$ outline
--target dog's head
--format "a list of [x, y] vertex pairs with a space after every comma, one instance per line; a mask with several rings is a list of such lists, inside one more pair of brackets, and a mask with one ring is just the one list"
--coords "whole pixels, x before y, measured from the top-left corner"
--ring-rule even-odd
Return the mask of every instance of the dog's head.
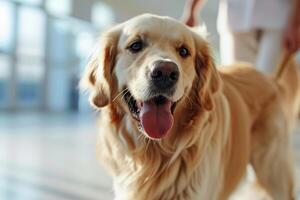
[[[196, 101], [196, 104], [204, 110], [211, 110], [213, 106], [211, 94], [216, 90], [218, 83], [218, 77], [210, 53], [208, 45], [203, 38], [184, 25], [171, 18], [146, 14], [134, 18], [109, 30], [103, 34], [98, 45], [97, 49], [87, 67], [81, 83], [91, 91], [90, 102], [97, 107], [101, 107], [111, 104], [121, 104], [122, 110], [131, 114], [133, 120], [142, 132], [152, 139], [160, 139], [165, 137], [170, 131], [174, 122], [174, 112], [179, 104], [184, 105], [184, 101]], [[175, 116], [179, 118], [185, 116]]]

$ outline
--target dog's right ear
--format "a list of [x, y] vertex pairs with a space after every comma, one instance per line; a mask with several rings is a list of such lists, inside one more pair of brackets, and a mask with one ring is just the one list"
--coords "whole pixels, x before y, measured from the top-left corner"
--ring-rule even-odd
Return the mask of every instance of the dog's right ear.
[[121, 30], [120, 26], [117, 26], [103, 33], [98, 42], [96, 48], [91, 57], [80, 81], [80, 88], [89, 92], [90, 92], [90, 103], [97, 108], [106, 106], [111, 100], [111, 98], [117, 84], [113, 72], [116, 56], [118, 52], [118, 42]]

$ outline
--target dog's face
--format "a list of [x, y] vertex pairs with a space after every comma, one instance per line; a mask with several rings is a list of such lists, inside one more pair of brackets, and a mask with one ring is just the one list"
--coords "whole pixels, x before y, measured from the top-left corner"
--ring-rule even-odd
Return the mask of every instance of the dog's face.
[[91, 94], [91, 103], [97, 107], [102, 107], [112, 103], [119, 103], [125, 112], [130, 113], [133, 119], [140, 128], [141, 132], [145, 133], [149, 137], [153, 139], [160, 139], [165, 137], [170, 131], [173, 125], [174, 119], [174, 112], [178, 103], [188, 100], [191, 89], [196, 90], [200, 97], [199, 104], [207, 109], [211, 109], [212, 104], [210, 101], [209, 88], [205, 83], [214, 70], [206, 42], [199, 36], [182, 24], [170, 18], [150, 15], [141, 15], [115, 27], [104, 34], [101, 39], [98, 49], [93, 56], [82, 80], [82, 82], [88, 83]]

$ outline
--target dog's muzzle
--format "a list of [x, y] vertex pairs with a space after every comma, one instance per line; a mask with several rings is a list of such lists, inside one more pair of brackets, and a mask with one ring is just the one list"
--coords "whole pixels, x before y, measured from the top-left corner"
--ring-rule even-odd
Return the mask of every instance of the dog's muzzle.
[[138, 96], [136, 100], [128, 89], [125, 93], [124, 99], [128, 106], [133, 118], [139, 122], [139, 126], [140, 130], [146, 134], [149, 138], [154, 139], [161, 139], [167, 136], [173, 126], [174, 120], [173, 114], [177, 102], [172, 101], [172, 98], [176, 89], [176, 85], [179, 79], [179, 69], [176, 63], [171, 61], [163, 60], [158, 60], [151, 64], [146, 76], [149, 84], [147, 88], [144, 88], [146, 95], [142, 101]]
[[160, 60], [153, 63], [150, 69], [150, 70], [148, 77], [149, 81], [150, 79], [151, 90], [155, 93], [172, 95], [169, 93], [173, 93], [175, 89], [175, 86], [178, 81], [179, 77], [179, 70], [177, 64], [173, 62], [169, 61], [164, 61]]

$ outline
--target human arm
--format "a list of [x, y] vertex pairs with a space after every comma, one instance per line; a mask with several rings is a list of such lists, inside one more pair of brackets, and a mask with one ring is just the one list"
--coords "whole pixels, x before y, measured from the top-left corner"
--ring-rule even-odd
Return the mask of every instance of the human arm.
[[291, 11], [287, 24], [283, 33], [283, 44], [286, 51], [291, 54], [295, 53], [300, 47], [300, 0], [293, 0], [292, 4]]
[[185, 24], [192, 27], [197, 25], [198, 23], [198, 21], [197, 16], [199, 11], [203, 5], [205, 1], [206, 0], [186, 0], [186, 2], [183, 13], [182, 20]]

